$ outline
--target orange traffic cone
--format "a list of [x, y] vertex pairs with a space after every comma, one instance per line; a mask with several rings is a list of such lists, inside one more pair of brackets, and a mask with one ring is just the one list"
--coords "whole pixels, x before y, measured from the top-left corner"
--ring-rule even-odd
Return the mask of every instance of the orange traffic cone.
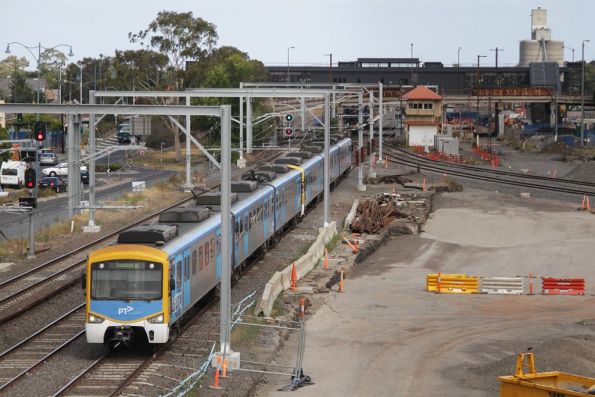
[[387, 155], [385, 158], [384, 168], [388, 168], [388, 165], [389, 161]]
[[302, 297], [300, 299], [300, 318], [302, 321], [305, 317], [305, 299], [306, 298]]
[[297, 288], [297, 272], [295, 262], [294, 262], [292, 266], [291, 279], [291, 284], [290, 289], [291, 291], [295, 291]]
[[344, 287], [344, 272], [342, 268], [340, 271], [339, 289], [338, 291], [339, 293], [343, 293], [345, 292]]
[[220, 371], [219, 366], [217, 366], [214, 378], [214, 384], [208, 387], [210, 388], [208, 389], [221, 390], [222, 388], [219, 384]]
[[529, 295], [533, 295], [533, 285], [532, 274], [530, 271], [529, 276]]
[[580, 209], [590, 211], [590, 200], [588, 196], [586, 195], [584, 195], [582, 201]]
[[328, 270], [328, 266], [329, 262], [328, 257], [328, 250], [329, 249], [325, 248], [325, 255], [324, 266], [325, 270]]

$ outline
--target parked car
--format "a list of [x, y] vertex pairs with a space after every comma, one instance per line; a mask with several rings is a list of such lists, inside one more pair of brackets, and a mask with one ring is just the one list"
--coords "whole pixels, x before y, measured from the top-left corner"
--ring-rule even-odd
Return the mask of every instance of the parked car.
[[[64, 163], [59, 163], [57, 166], [53, 167], [43, 168], [42, 172], [44, 176], [67, 176], [68, 174], [68, 163], [66, 162], [62, 162]], [[82, 171], [86, 171], [88, 167], [84, 166], [81, 166], [80, 169]]]
[[84, 184], [89, 184], [89, 174], [88, 170], [84, 169], [86, 170], [81, 170], [81, 182]]
[[58, 177], [43, 177], [39, 182], [38, 186], [41, 188], [47, 188], [52, 189], [57, 193], [63, 192], [67, 191], [67, 184], [65, 181]]
[[47, 165], [54, 166], [58, 164], [58, 159], [54, 152], [47, 152], [45, 153], [41, 153], [40, 158], [40, 165]]
[[24, 161], [7, 161], [2, 163], [0, 169], [0, 187], [9, 186], [19, 188], [24, 184], [25, 172], [27, 165]]

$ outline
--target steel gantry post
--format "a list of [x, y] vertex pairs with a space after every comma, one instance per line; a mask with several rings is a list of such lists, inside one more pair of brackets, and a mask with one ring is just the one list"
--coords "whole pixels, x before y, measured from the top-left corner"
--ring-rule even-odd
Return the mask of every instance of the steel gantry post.
[[[186, 154], [185, 158], [186, 166], [186, 182], [183, 187], [186, 192], [190, 191], [194, 187], [192, 182], [191, 161], [191, 143], [192, 143], [190, 138], [191, 134], [191, 117], [189, 113], [186, 116], [185, 128], [186, 126]], [[186, 106], [191, 106], [191, 100], [190, 96], [186, 96]]]
[[247, 114], [246, 116], [247, 120], [246, 131], [246, 152], [252, 154], [253, 132], [252, 107], [252, 97], [246, 97], [246, 110]]
[[[244, 149], [244, 97], [239, 95], [239, 154], [239, 158], [237, 164], [238, 168], [245, 168], [246, 164], [243, 153]], [[243, 89], [243, 84], [244, 83], [240, 82], [240, 89]]]
[[366, 190], [366, 185], [363, 184], [363, 162], [362, 158], [363, 150], [363, 92], [360, 91], [358, 94], [358, 154], [359, 158], [358, 173], [358, 177], [357, 190], [362, 192]]
[[301, 127], [301, 134], [304, 134], [305, 132], [305, 126], [306, 110], [305, 97], [301, 97], [300, 100], [300, 107]]
[[324, 226], [326, 227], [329, 223], [330, 192], [330, 96], [328, 93], [324, 95]]
[[373, 144], [374, 134], [374, 102], [373, 91], [369, 91], [369, 135], [370, 133], [369, 141], [369, 166], [368, 177], [374, 178], [376, 175], [374, 168], [374, 158], [375, 156]]
[[383, 83], [379, 81], [379, 150], [379, 162], [384, 163], [383, 152], [383, 120], [384, 116], [383, 101]]
[[67, 150], [68, 156], [68, 185], [71, 189], [68, 189], [68, 216], [70, 217], [74, 216], [75, 203], [74, 194], [77, 191], [74, 187], [75, 182], [74, 177], [75, 168], [74, 161], [74, 147], [75, 143], [74, 136], [75, 135], [74, 128], [74, 115], [70, 114], [68, 116], [68, 133], [67, 131], [68, 146]]
[[220, 351], [224, 356], [230, 353], [230, 304], [231, 296], [230, 292], [231, 288], [231, 231], [232, 233], [231, 223], [232, 219], [231, 214], [231, 109], [229, 105], [225, 105], [221, 107], [221, 248], [222, 254], [221, 267], [222, 265], [221, 274], [220, 318]]
[[[96, 118], [96, 114], [89, 114], [89, 162], [88, 166], [89, 182], [89, 195], [88, 199], [89, 205], [89, 214], [88, 225], [82, 229], [85, 232], [100, 232], [100, 227], [95, 224], [96, 198], [95, 182], [96, 178], [95, 171], [96, 160], [95, 156], [96, 150], [96, 127], [95, 129]], [[95, 105], [95, 91], [89, 91], [89, 105]]]

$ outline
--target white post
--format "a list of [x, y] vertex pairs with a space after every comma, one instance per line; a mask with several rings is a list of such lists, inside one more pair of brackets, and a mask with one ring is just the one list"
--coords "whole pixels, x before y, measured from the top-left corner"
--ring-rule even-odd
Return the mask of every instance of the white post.
[[305, 132], [305, 124], [306, 112], [305, 97], [301, 97], [300, 100], [301, 121], [301, 133], [304, 134]]
[[368, 177], [372, 178], [376, 177], [376, 173], [373, 166], [373, 162], [375, 155], [373, 147], [374, 128], [373, 123], [374, 125], [374, 102], [373, 91], [369, 91], [369, 136], [370, 134], [369, 141], [369, 166]]
[[[83, 232], [89, 233], [90, 232], [100, 232], [100, 227], [95, 225], [95, 209], [96, 205], [95, 186], [96, 176], [95, 172], [96, 132], [95, 124], [96, 122], [96, 115], [92, 112], [89, 116], [89, 163], [88, 167], [89, 183], [89, 212], [88, 225], [83, 228]], [[89, 105], [95, 105], [95, 90], [89, 90]]]
[[383, 151], [383, 119], [384, 115], [383, 102], [383, 83], [379, 81], [379, 150], [379, 157], [378, 161], [384, 164]]
[[[74, 186], [75, 182], [74, 177], [75, 170], [74, 161], [74, 148], [75, 142], [74, 137], [76, 132], [74, 130], [74, 117], [71, 113], [68, 116], [68, 131], [67, 135], [68, 143], [67, 153], [68, 159], [68, 185], [72, 189], [68, 189], [76, 191]], [[72, 191], [68, 192], [68, 216], [73, 217], [75, 213], [74, 211], [75, 203], [75, 198]]]
[[366, 191], [366, 185], [363, 184], [363, 161], [361, 157], [363, 149], [363, 93], [361, 90], [358, 94], [358, 150], [359, 154], [358, 179], [357, 190], [361, 192]]
[[324, 226], [326, 227], [329, 223], [330, 194], [330, 96], [327, 92], [324, 97], [325, 102], [324, 106], [324, 170], [323, 174], [324, 178], [323, 182], [324, 184]]
[[246, 100], [247, 100], [246, 104], [247, 116], [246, 114], [247, 120], [246, 131], [247, 135], [246, 152], [250, 154], [252, 153], [252, 147], [253, 131], [252, 126], [253, 128], [252, 111], [252, 98], [247, 96]]
[[[244, 97], [240, 95], [239, 100], [239, 158], [237, 161], [237, 166], [240, 168], [246, 168], [246, 163], [243, 152], [244, 152]], [[240, 82], [240, 89], [243, 90], [243, 84], [244, 83]]]
[[232, 260], [230, 247], [232, 230], [231, 225], [231, 118], [231, 109], [229, 105], [223, 105], [221, 108], [221, 268], [220, 315], [220, 344], [221, 354], [226, 355], [231, 351], [230, 340], [230, 326], [231, 274]]

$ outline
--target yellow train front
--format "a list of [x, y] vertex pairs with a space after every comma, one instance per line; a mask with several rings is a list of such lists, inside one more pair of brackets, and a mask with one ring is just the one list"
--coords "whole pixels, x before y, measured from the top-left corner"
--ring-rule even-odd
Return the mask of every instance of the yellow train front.
[[127, 244], [107, 247], [95, 251], [90, 254], [84, 279], [86, 290], [86, 338], [89, 343], [103, 343], [108, 344], [118, 342], [129, 343], [143, 335], [151, 343], [166, 343], [169, 338], [169, 287], [166, 281], [170, 279], [167, 254], [163, 250], [141, 245]]

